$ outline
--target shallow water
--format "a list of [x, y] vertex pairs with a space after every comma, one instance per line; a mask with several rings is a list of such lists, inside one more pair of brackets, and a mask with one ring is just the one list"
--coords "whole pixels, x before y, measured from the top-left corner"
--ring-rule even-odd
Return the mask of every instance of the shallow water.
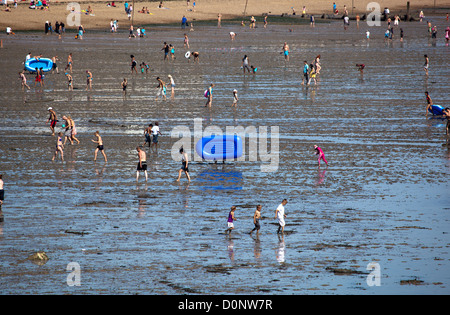
[[[428, 90], [434, 102], [448, 107], [449, 49], [440, 37], [435, 45], [426, 35], [426, 24], [404, 23], [405, 41], [384, 42], [384, 27], [371, 28], [371, 42], [365, 41], [365, 26], [344, 31], [340, 22], [315, 26], [272, 26], [251, 30], [234, 27], [203, 27], [189, 33], [191, 51], [200, 51], [200, 64], [186, 63], [182, 30], [165, 27], [150, 30], [148, 39], [128, 39], [126, 33], [93, 32], [78, 42], [68, 35], [62, 40], [40, 34], [25, 34], [6, 40], [0, 54], [0, 163], [5, 185], [4, 223], [0, 226], [0, 290], [1, 294], [424, 294], [449, 294], [449, 182], [450, 152], [445, 143], [445, 120], [425, 116], [424, 90]], [[171, 150], [177, 140], [175, 127], [188, 127], [194, 137], [196, 117], [204, 127], [216, 126], [225, 132], [227, 126], [256, 127], [258, 138], [246, 138], [246, 160], [215, 164], [199, 161], [190, 163], [192, 182], [175, 182], [180, 163], [171, 158]], [[54, 107], [59, 117], [68, 114], [75, 120], [81, 145], [65, 146], [65, 162], [51, 160], [55, 140], [46, 125], [48, 105]], [[16, 76], [28, 51], [50, 57], [58, 54], [60, 74], [47, 74], [45, 88], [34, 87], [33, 76], [27, 75], [31, 90], [22, 92]], [[261, 172], [261, 155], [255, 161], [248, 156], [250, 140], [260, 141], [262, 127], [279, 126], [279, 164], [276, 172]], [[135, 147], [144, 142], [143, 128], [157, 120], [162, 128], [158, 152], [148, 152], [149, 182], [135, 180], [137, 157]], [[303, 60], [311, 61], [320, 53], [322, 67], [319, 85], [300, 86]], [[156, 101], [156, 76], [166, 79], [171, 73], [177, 83], [175, 100]], [[286, 236], [278, 236], [274, 211], [283, 198], [288, 198]], [[67, 92], [63, 69], [69, 52], [74, 55], [74, 92]], [[90, 140], [97, 129], [103, 137], [108, 164], [99, 153], [97, 163], [92, 162], [95, 145]], [[77, 262], [81, 268], [81, 286], [67, 286], [68, 263]], [[151, 66], [150, 74], [130, 74], [130, 53]], [[381, 286], [369, 286], [366, 282], [371, 261], [381, 265]], [[252, 218], [257, 203], [263, 205], [260, 236], [246, 234], [253, 228]], [[223, 235], [230, 206], [237, 205], [235, 228], [230, 237]], [[244, 53], [258, 69], [257, 76], [243, 75], [239, 68]], [[162, 42], [175, 44], [176, 61], [163, 64]], [[322, 146], [330, 165], [318, 169], [313, 144]], [[40, 267], [25, 259], [36, 251], [45, 251], [50, 259]], [[205, 108], [203, 92], [211, 82], [216, 84], [212, 109]], [[284, 40], [291, 44], [290, 62], [286, 65], [280, 53]], [[430, 77], [426, 80], [422, 68], [425, 52], [431, 58]], [[93, 72], [93, 91], [85, 92], [85, 70]], [[238, 109], [230, 109], [233, 88], [239, 91]], [[125, 76], [129, 82], [127, 99], [123, 99], [120, 84]], [[364, 78], [355, 70], [355, 63], [366, 63]], [[228, 33], [232, 30], [238, 33], [236, 40], [230, 43]], [[435, 19], [438, 29], [444, 30], [444, 19]], [[417, 279], [416, 285], [403, 283]]]

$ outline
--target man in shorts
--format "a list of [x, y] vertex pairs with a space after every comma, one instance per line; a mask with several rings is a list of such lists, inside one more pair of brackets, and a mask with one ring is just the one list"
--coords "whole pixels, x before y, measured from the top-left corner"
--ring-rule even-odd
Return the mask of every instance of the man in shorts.
[[56, 135], [55, 134], [55, 128], [57, 121], [57, 117], [55, 111], [51, 108], [53, 107], [49, 107], [48, 110], [50, 114], [49, 119], [48, 117], [47, 123], [51, 122], [50, 123], [50, 128], [52, 132], [52, 136]]
[[96, 140], [91, 140], [92, 142], [97, 143], [97, 147], [94, 153], [94, 160], [95, 162], [97, 158], [97, 154], [99, 150], [102, 154], [104, 158], [105, 162], [107, 162], [107, 158], [105, 153], [104, 151], [103, 142], [101, 136], [99, 135], [99, 131], [96, 131], [94, 135], [96, 136]]
[[148, 177], [147, 172], [147, 170], [146, 153], [139, 147], [136, 148], [138, 155], [139, 161], [137, 165], [136, 178], [136, 182], [138, 182], [139, 176], [139, 172], [143, 171], [145, 175], [145, 181], [147, 182]]

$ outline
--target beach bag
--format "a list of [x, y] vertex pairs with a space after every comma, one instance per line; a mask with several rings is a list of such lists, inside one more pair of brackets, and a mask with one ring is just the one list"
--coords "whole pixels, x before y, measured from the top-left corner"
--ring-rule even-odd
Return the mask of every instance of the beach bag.
[[205, 98], [208, 98], [209, 96], [209, 91], [207, 90], [205, 90], [204, 95]]

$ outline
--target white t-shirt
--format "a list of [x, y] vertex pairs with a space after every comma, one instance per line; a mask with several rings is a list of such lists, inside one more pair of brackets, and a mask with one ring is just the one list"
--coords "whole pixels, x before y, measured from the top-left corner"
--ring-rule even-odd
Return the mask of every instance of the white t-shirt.
[[159, 126], [153, 126], [151, 130], [153, 135], [157, 135], [159, 131]]
[[285, 225], [284, 217], [285, 209], [283, 205], [281, 203], [277, 208], [277, 218], [280, 225], [283, 226]]

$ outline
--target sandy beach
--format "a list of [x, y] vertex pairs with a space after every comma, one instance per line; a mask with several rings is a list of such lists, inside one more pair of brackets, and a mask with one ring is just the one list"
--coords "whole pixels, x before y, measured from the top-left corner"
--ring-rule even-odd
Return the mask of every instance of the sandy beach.
[[[271, 1], [265, 0], [231, 0], [227, 1], [209, 0], [196, 1], [195, 11], [191, 2], [189, 8], [186, 1], [163, 1], [163, 8], [158, 8], [159, 2], [140, 1], [135, 3], [133, 19], [135, 25], [179, 23], [184, 14], [190, 22], [209, 20], [217, 20], [218, 13], [222, 14], [222, 20], [233, 19], [244, 15], [244, 9], [246, 16], [255, 15], [257, 22], [262, 22], [262, 14], [273, 15], [292, 14], [294, 8], [297, 16], [302, 14], [302, 7], [306, 5], [306, 14], [331, 14], [333, 1], [327, 0], [319, 0], [315, 1], [305, 0], [301, 2], [290, 0]], [[54, 25], [56, 21], [66, 21], [70, 13], [67, 4], [74, 1], [64, 0], [62, 1], [51, 1], [49, 10], [35, 10], [29, 9], [29, 1], [19, 3], [17, 8], [11, 3], [11, 12], [4, 12], [5, 6], [1, 6], [0, 17], [0, 28], [3, 32], [6, 27], [12, 27], [13, 31], [24, 30], [43, 30], [45, 22], [49, 21]], [[124, 1], [115, 1], [115, 7], [107, 7], [107, 1], [75, 1], [80, 4], [81, 12], [74, 13], [80, 15], [81, 23], [86, 30], [93, 29], [109, 29], [109, 23], [111, 19], [117, 19], [123, 27], [131, 24], [124, 9]], [[372, 1], [367, 0], [361, 1], [355, 1], [353, 9], [351, 0], [335, 1], [340, 15], [344, 10], [344, 5], [350, 14], [361, 14], [368, 13], [365, 6]], [[383, 0], [378, 2], [382, 11], [386, 7], [390, 8], [391, 13], [406, 14], [406, 0]], [[423, 1], [411, 0], [411, 15], [417, 17], [420, 10], [424, 10], [425, 14], [433, 14], [434, 0]], [[138, 13], [144, 7], [148, 8], [150, 14]], [[92, 11], [91, 15], [85, 13], [89, 6]], [[76, 28], [67, 24], [66, 29]]]

